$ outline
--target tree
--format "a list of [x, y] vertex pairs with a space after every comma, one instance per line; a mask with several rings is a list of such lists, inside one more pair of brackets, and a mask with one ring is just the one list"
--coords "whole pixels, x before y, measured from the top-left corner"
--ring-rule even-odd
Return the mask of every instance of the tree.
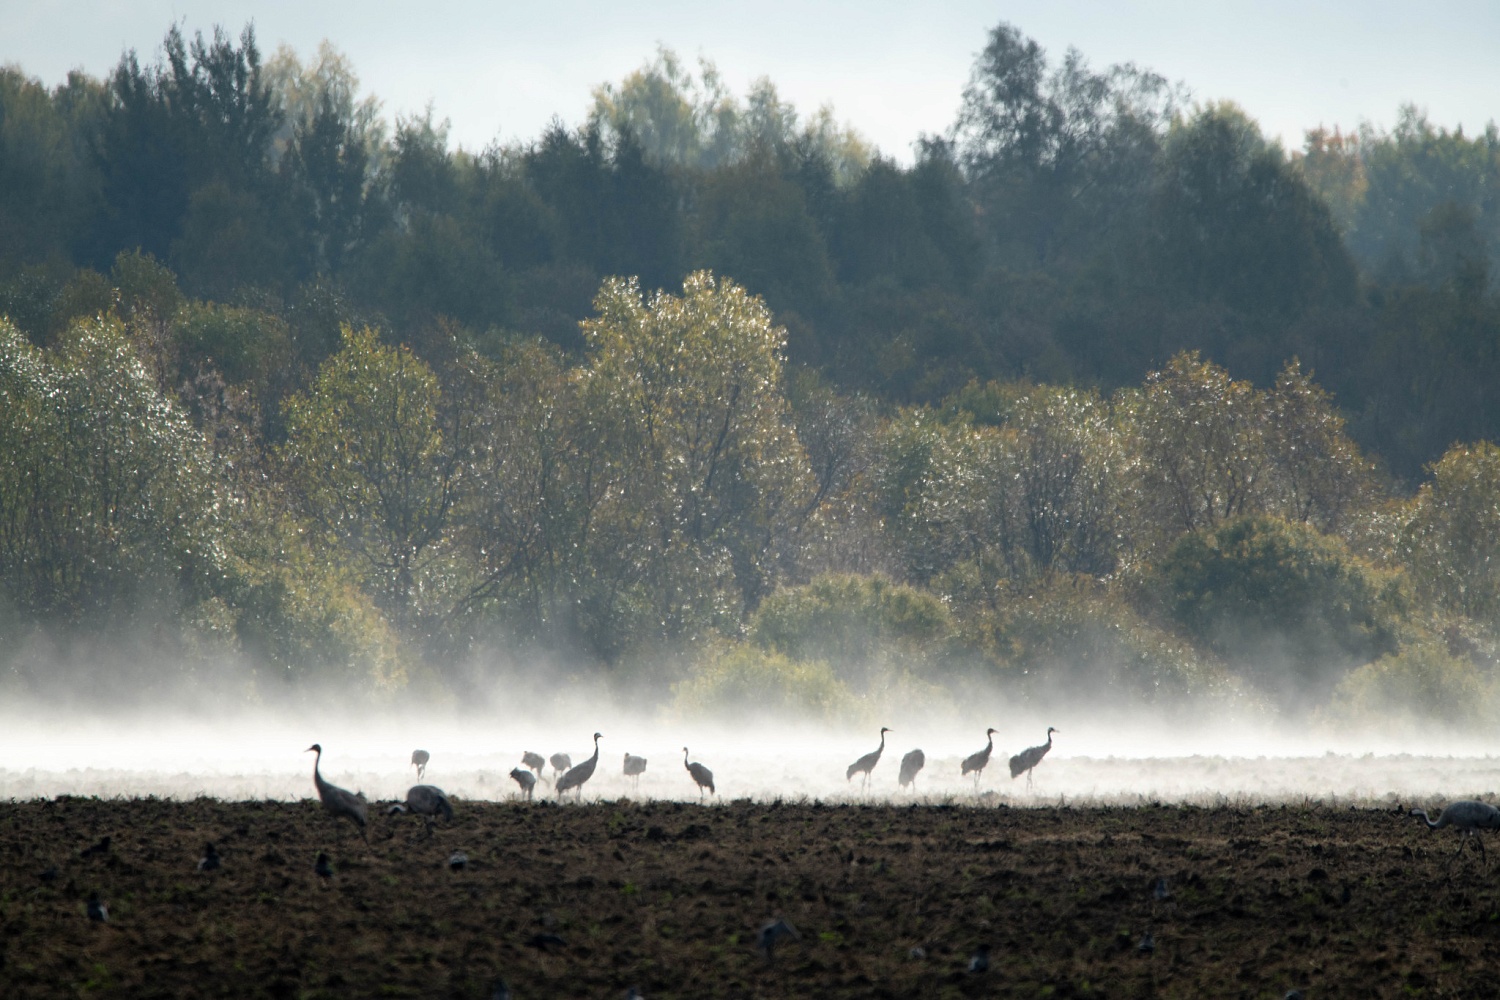
[[1439, 606], [1482, 623], [1494, 622], [1500, 613], [1500, 447], [1487, 441], [1469, 445], [1454, 445], [1431, 469], [1431, 481], [1422, 485], [1411, 505], [1401, 542], [1405, 562], [1421, 595]]

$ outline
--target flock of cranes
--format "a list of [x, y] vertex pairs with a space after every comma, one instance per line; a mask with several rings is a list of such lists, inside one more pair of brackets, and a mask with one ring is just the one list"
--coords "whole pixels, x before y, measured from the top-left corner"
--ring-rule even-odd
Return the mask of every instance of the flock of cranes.
[[[553, 789], [560, 800], [570, 791], [581, 801], [583, 787], [594, 775], [599, 761], [601, 733], [595, 731], [593, 756], [575, 766], [567, 753], [554, 753], [549, 759], [529, 750], [523, 753], [521, 764], [509, 772], [524, 798], [531, 801], [545, 766], [551, 764]], [[362, 792], [352, 792], [326, 781], [320, 772], [322, 745], [315, 743], [306, 750], [315, 753], [313, 781], [322, 805], [332, 816], [350, 820], [368, 841], [368, 803]], [[429, 836], [436, 817], [452, 820], [453, 808], [445, 791], [433, 785], [420, 783], [409, 788], [405, 800], [389, 807], [387, 815], [408, 814], [420, 817]], [[1033, 770], [1051, 748], [1055, 727], [1047, 728], [1047, 743], [1025, 749], [1009, 759], [1011, 778], [1026, 774], [1030, 786]], [[885, 750], [886, 734], [894, 731], [882, 726], [879, 746], [847, 766], [846, 781], [860, 774], [864, 791]], [[713, 772], [703, 763], [690, 760], [690, 751], [684, 746], [683, 766], [703, 797], [717, 794]], [[992, 755], [996, 730], [991, 728], [986, 731], [987, 746], [962, 760], [961, 776], [974, 775], [976, 786]], [[901, 788], [915, 787], [916, 778], [927, 762], [923, 751], [915, 748], [902, 757], [898, 780]], [[647, 758], [625, 752], [622, 771], [637, 789], [648, 764]], [[410, 761], [421, 783], [431, 758], [428, 750], [414, 750]], [[1452, 806], [1431, 826], [1463, 825], [1468, 814], [1450, 814]], [[1500, 812], [1492, 825], [1500, 828]]]

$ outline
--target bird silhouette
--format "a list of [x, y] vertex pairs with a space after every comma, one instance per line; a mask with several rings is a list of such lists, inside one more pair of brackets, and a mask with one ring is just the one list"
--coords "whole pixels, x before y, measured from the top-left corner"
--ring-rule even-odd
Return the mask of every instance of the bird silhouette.
[[861, 757], [848, 767], [846, 774], [846, 780], [851, 780], [855, 774], [863, 774], [862, 790], [866, 787], [870, 775], [882, 755], [885, 743], [885, 734], [891, 730], [883, 726], [880, 732], [880, 744], [877, 749]]
[[102, 923], [108, 922], [108, 907], [101, 899], [98, 892], [94, 891], [90, 896], [87, 902], [87, 915], [91, 921]]
[[982, 944], [977, 947], [975, 952], [971, 957], [966, 970], [972, 974], [981, 974], [987, 972], [990, 966], [990, 945]]
[[542, 768], [546, 765], [546, 761], [541, 755], [531, 751], [524, 751], [522, 757], [522, 763], [524, 767], [532, 770], [537, 778], [541, 777]]
[[596, 731], [594, 735], [594, 753], [589, 759], [567, 770], [557, 782], [555, 787], [559, 798], [568, 791], [576, 788], [578, 792], [578, 798], [581, 802], [582, 787], [592, 776], [598, 763], [599, 753], [598, 742], [602, 735]]
[[428, 834], [432, 833], [433, 820], [439, 815], [451, 822], [453, 815], [451, 803], [446, 794], [440, 788], [431, 785], [419, 784], [410, 788], [404, 802], [395, 804], [388, 809], [388, 815], [394, 815], [398, 813], [409, 813], [421, 817]]
[[925, 756], [922, 750], [914, 749], [903, 756], [900, 767], [898, 779], [899, 785], [903, 787], [914, 784], [915, 778], [925, 765]]
[[993, 735], [998, 731], [990, 727], [986, 732], [987, 740], [986, 747], [966, 757], [962, 763], [962, 777], [973, 773], [975, 777], [975, 787], [977, 788], [983, 771], [989, 762], [993, 749]]
[[410, 764], [417, 768], [417, 775], [420, 782], [425, 776], [425, 770], [430, 758], [429, 751], [418, 749], [412, 752]]
[[700, 790], [700, 800], [706, 792], [716, 794], [713, 772], [700, 762], [688, 762], [688, 748], [684, 746], [684, 766]]
[[321, 744], [314, 743], [306, 752], [315, 752], [314, 783], [320, 799], [325, 809], [336, 817], [345, 817], [352, 821], [359, 829], [363, 838], [368, 842], [367, 825], [368, 805], [362, 793], [352, 793], [345, 789], [325, 781], [320, 774]]
[[1451, 826], [1462, 831], [1464, 837], [1460, 839], [1458, 850], [1448, 861], [1449, 867], [1471, 837], [1478, 846], [1482, 858], [1487, 866], [1487, 858], [1482, 838], [1477, 835], [1481, 829], [1500, 829], [1500, 810], [1490, 804], [1474, 800], [1460, 800], [1447, 805], [1436, 820], [1430, 819], [1426, 810], [1413, 808], [1409, 815], [1421, 817], [1430, 829], [1436, 830]]
[[533, 796], [533, 791], [538, 777], [532, 771], [517, 767], [511, 770], [510, 777], [519, 785], [527, 800], [531, 800]]
[[800, 940], [800, 935], [794, 926], [783, 918], [779, 918], [764, 925], [758, 934], [758, 946], [764, 955], [768, 963], [774, 960], [774, 952], [779, 943], [785, 940]]
[[572, 767], [572, 762], [569, 754], [559, 752], [551, 755], [549, 761], [554, 771], [553, 780], [555, 781], [561, 773], [565, 772]]
[[1155, 899], [1159, 901], [1166, 901], [1171, 899], [1172, 897], [1168, 881], [1165, 877], [1158, 877], [1152, 884], [1152, 892]]
[[464, 870], [469, 863], [469, 859], [465, 852], [461, 851], [455, 851], [450, 856], [448, 860], [448, 866], [450, 870], [457, 871]]
[[1028, 748], [1010, 758], [1009, 765], [1011, 775], [1013, 779], [1024, 773], [1026, 774], [1028, 787], [1032, 784], [1032, 771], [1052, 747], [1052, 734], [1059, 731], [1050, 726], [1047, 731], [1047, 742], [1041, 745]]
[[329, 857], [326, 852], [320, 851], [315, 858], [314, 871], [325, 882], [331, 879], [334, 873]]
[[638, 791], [639, 777], [645, 772], [647, 765], [647, 758], [632, 755], [627, 752], [624, 756], [623, 767], [623, 772], [625, 776], [632, 778], [633, 785]]
[[221, 859], [212, 841], [205, 844], [205, 851], [203, 856], [199, 860], [197, 864], [198, 871], [210, 871], [217, 870], [221, 865]]

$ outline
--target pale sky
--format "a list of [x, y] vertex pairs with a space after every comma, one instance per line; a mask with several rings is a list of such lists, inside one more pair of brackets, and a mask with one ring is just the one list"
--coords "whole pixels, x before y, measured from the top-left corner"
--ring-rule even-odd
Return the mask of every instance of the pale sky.
[[941, 132], [952, 122], [975, 56], [995, 23], [1006, 20], [1043, 45], [1054, 62], [1075, 46], [1096, 70], [1127, 60], [1187, 85], [1196, 100], [1233, 99], [1290, 149], [1301, 147], [1303, 130], [1321, 124], [1350, 128], [1365, 120], [1388, 129], [1402, 103], [1416, 103], [1438, 124], [1478, 132], [1500, 113], [1500, 3], [1480, 0], [1255, 0], [1096, 0], [905, 2], [890, 0], [762, 0], [758, 3], [669, 0], [639, 4], [600, 0], [412, 2], [321, 0], [0, 0], [0, 59], [53, 86], [75, 67], [102, 78], [129, 48], [151, 63], [170, 24], [181, 23], [187, 35], [222, 25], [234, 36], [252, 19], [265, 56], [285, 42], [309, 61], [324, 38], [349, 57], [366, 93], [381, 99], [388, 119], [432, 105], [437, 118], [450, 120], [452, 142], [477, 151], [493, 141], [536, 138], [554, 114], [572, 126], [583, 120], [596, 84], [619, 80], [651, 58], [660, 42], [691, 62], [701, 55], [713, 60], [737, 95], [762, 74], [804, 113], [826, 104], [888, 154], [907, 161], [918, 134]]

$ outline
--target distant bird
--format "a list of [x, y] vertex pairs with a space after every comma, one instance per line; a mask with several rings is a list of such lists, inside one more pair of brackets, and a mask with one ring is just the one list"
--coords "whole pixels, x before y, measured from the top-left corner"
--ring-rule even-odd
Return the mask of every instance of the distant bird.
[[638, 789], [640, 775], [645, 772], [647, 765], [647, 758], [632, 755], [627, 752], [624, 756], [623, 771], [625, 776], [632, 778], [634, 786]]
[[1059, 731], [1050, 726], [1047, 731], [1047, 740], [1045, 744], [1028, 748], [1010, 758], [1009, 765], [1011, 775], [1013, 779], [1025, 772], [1029, 788], [1032, 783], [1032, 771], [1052, 747], [1052, 734]]
[[980, 944], [970, 959], [967, 969], [970, 974], [981, 974], [987, 972], [990, 966], [989, 954], [991, 947], [987, 944]]
[[912, 785], [918, 773], [925, 765], [925, 756], [922, 750], [914, 749], [903, 756], [900, 767], [898, 780], [901, 787]]
[[356, 824], [365, 840], [368, 842], [367, 825], [368, 804], [362, 793], [353, 793], [325, 781], [320, 774], [321, 744], [314, 743], [306, 752], [315, 752], [314, 782], [320, 799], [325, 809], [336, 817], [346, 817]]
[[1461, 800], [1445, 806], [1436, 821], [1430, 819], [1425, 810], [1415, 808], [1410, 811], [1411, 816], [1420, 816], [1432, 830], [1452, 826], [1462, 831], [1465, 837], [1460, 840], [1458, 851], [1449, 859], [1448, 866], [1460, 854], [1468, 838], [1472, 838], [1478, 845], [1482, 858], [1487, 866], [1487, 858], [1482, 838], [1478, 836], [1479, 831], [1485, 829], [1500, 829], [1500, 810], [1490, 804], [1474, 800]]
[[108, 909], [105, 903], [101, 900], [97, 891], [90, 894], [87, 904], [87, 912], [89, 920], [105, 924], [108, 920]]
[[527, 800], [531, 800], [533, 796], [533, 791], [538, 777], [529, 770], [520, 767], [512, 769], [509, 776], [518, 783]]
[[522, 757], [522, 762], [523, 766], [534, 771], [537, 778], [541, 777], [542, 768], [546, 765], [546, 761], [541, 755], [531, 751], [524, 751]]
[[553, 779], [555, 781], [561, 773], [565, 772], [572, 767], [571, 757], [566, 753], [553, 753], [549, 759], [554, 772]]
[[213, 871], [218, 869], [221, 865], [221, 859], [212, 841], [205, 844], [205, 851], [203, 857], [200, 858], [197, 864], [198, 871]]
[[420, 782], [425, 776], [425, 770], [430, 758], [429, 751], [418, 749], [412, 752], [410, 763], [417, 768], [417, 775]]
[[421, 817], [429, 835], [432, 831], [432, 821], [439, 815], [451, 822], [453, 815], [452, 806], [446, 794], [438, 787], [419, 783], [409, 789], [404, 803], [398, 803], [390, 807], [387, 814], [408, 813]]
[[716, 794], [713, 772], [700, 762], [688, 762], [688, 748], [684, 746], [684, 766], [700, 789], [700, 800], [705, 790], [709, 793]]
[[469, 862], [468, 856], [462, 851], [455, 851], [450, 856], [448, 860], [448, 867], [453, 871], [465, 870]]
[[1159, 901], [1165, 901], [1170, 900], [1172, 896], [1167, 879], [1164, 877], [1159, 877], [1152, 883], [1152, 892], [1155, 899]]
[[966, 776], [972, 772], [975, 777], [975, 785], [977, 789], [983, 771], [989, 762], [993, 749], [993, 735], [998, 731], [990, 727], [986, 732], [987, 738], [987, 744], [985, 748], [968, 756], [962, 763], [962, 776]]
[[908, 950], [908, 958], [915, 961], [924, 960], [927, 956], [925, 948], [918, 946], [914, 946]]
[[80, 857], [87, 858], [105, 855], [111, 850], [111, 837], [106, 835], [93, 845], [80, 851]]
[[883, 726], [880, 732], [880, 744], [877, 749], [861, 757], [848, 767], [846, 774], [846, 780], [851, 780], [856, 773], [863, 774], [862, 789], [866, 787], [870, 775], [882, 755], [885, 742], [885, 734], [891, 730]]
[[581, 802], [582, 787], [592, 776], [598, 763], [599, 753], [598, 742], [603, 734], [596, 732], [594, 736], [594, 753], [589, 759], [567, 770], [557, 782], [555, 788], [560, 797], [568, 791], [576, 788], [578, 792], [578, 797]]
[[779, 918], [764, 925], [758, 935], [758, 946], [769, 963], [774, 959], [774, 950], [782, 940], [800, 940], [800, 935], [792, 925], [784, 919]]
[[329, 857], [326, 852], [320, 851], [315, 860], [314, 871], [321, 878], [326, 881], [331, 879], [334, 873]]

